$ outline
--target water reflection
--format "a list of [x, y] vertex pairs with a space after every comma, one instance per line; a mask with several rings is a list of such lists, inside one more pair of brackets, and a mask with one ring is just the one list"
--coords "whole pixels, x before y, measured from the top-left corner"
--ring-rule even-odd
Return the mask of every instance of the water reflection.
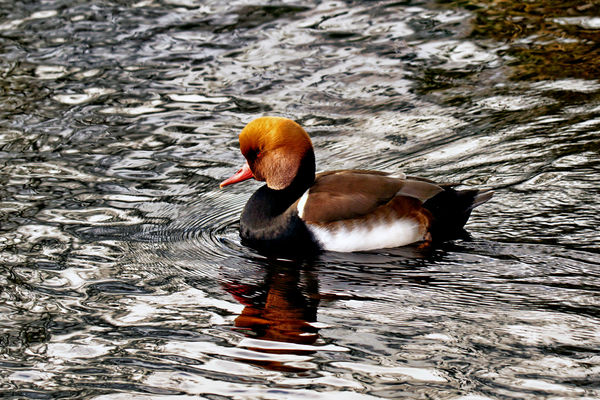
[[600, 51], [598, 47], [600, 23], [600, 5], [593, 1], [565, 1], [535, 0], [526, 2], [489, 0], [479, 1], [462, 0], [448, 2], [465, 7], [474, 13], [471, 36], [475, 38], [492, 38], [497, 41], [507, 43], [506, 49], [499, 50], [498, 54], [510, 56], [514, 60], [508, 63], [512, 66], [512, 78], [520, 80], [538, 80], [571, 78], [593, 80], [600, 76]]
[[[419, 286], [432, 284], [436, 279], [428, 273], [411, 273], [443, 259], [446, 250], [431, 247], [407, 246], [401, 248], [359, 253], [327, 253], [309, 260], [283, 260], [272, 258], [253, 260], [249, 268], [240, 270], [224, 264], [219, 279], [224, 289], [244, 307], [233, 323], [235, 329], [246, 336], [238, 345], [254, 352], [278, 355], [296, 355], [304, 358], [254, 357], [247, 355], [239, 360], [271, 370], [293, 372], [298, 372], [315, 368], [310, 356], [323, 351], [348, 351], [348, 348], [332, 345], [325, 345], [319, 337], [319, 329], [324, 326], [317, 318], [319, 303], [323, 300], [328, 304], [334, 301], [362, 301], [371, 299], [378, 287], [385, 288], [401, 275], [401, 282]], [[326, 290], [321, 290], [320, 279], [326, 281]], [[391, 258], [394, 258], [394, 267], [390, 266]]]
[[[242, 313], [235, 321], [235, 327], [250, 329], [254, 338], [294, 343], [311, 344], [317, 340], [317, 329], [309, 324], [316, 321], [316, 314], [318, 303], [318, 283], [313, 274], [306, 274], [309, 281], [305, 288], [308, 293], [303, 293], [299, 287], [301, 270], [297, 269], [275, 270], [271, 266], [262, 287], [255, 287], [227, 285], [226, 290], [234, 296], [236, 300], [245, 305]], [[254, 292], [258, 290], [264, 293], [258, 296], [249, 296], [248, 290]]]
[[[262, 352], [276, 354], [294, 354], [298, 355], [314, 353], [319, 347], [303, 346], [286, 346], [282, 343], [289, 343], [301, 345], [314, 345], [318, 338], [318, 329], [314, 323], [317, 321], [317, 310], [319, 302], [318, 280], [316, 275], [305, 267], [294, 263], [286, 262], [267, 261], [262, 265], [266, 272], [262, 281], [255, 284], [236, 282], [226, 282], [223, 286], [237, 301], [244, 305], [244, 309], [234, 322], [235, 327], [254, 340], [242, 343], [249, 349]], [[303, 369], [283, 364], [279, 360], [259, 363], [265, 368], [284, 371], [297, 371]]]

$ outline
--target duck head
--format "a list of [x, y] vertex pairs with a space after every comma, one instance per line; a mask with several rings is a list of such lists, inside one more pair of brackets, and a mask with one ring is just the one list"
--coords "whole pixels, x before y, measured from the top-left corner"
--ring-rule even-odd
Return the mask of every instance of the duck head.
[[239, 135], [240, 149], [247, 162], [238, 172], [221, 183], [221, 187], [253, 178], [259, 181], [265, 181], [268, 187], [275, 190], [286, 189], [301, 175], [314, 181], [314, 154], [311, 140], [303, 128], [298, 124], [290, 119], [278, 117], [261, 117], [249, 122]]

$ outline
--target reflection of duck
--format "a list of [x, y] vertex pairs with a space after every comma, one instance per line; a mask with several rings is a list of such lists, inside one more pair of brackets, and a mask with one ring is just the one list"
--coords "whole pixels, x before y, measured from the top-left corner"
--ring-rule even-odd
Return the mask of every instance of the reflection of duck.
[[[224, 284], [225, 289], [239, 302], [245, 306], [242, 312], [235, 320], [235, 327], [240, 329], [252, 338], [262, 340], [254, 344], [265, 343], [260, 348], [251, 346], [250, 349], [264, 353], [291, 354], [301, 355], [314, 352], [313, 344], [318, 340], [318, 329], [310, 323], [316, 321], [318, 302], [318, 281], [310, 272], [304, 271], [300, 268], [268, 268], [266, 278], [258, 285], [253, 285], [238, 283], [228, 283]], [[281, 370], [293, 370], [298, 369], [275, 360], [270, 361], [262, 360], [261, 363], [265, 368]], [[299, 346], [278, 345], [274, 342], [297, 344]]]
[[318, 306], [335, 301], [377, 301], [388, 293], [396, 293], [399, 286], [428, 286], [436, 282], [435, 274], [428, 273], [428, 264], [440, 260], [444, 255], [443, 248], [423, 249], [416, 246], [406, 246], [389, 250], [385, 254], [372, 252], [340, 253], [333, 252], [322, 255], [317, 262], [290, 261], [273, 258], [251, 258], [242, 266], [237, 259], [233, 265], [224, 264], [220, 270], [222, 287], [238, 302], [244, 307], [234, 321], [235, 329], [247, 337], [238, 342], [238, 347], [251, 351], [239, 353], [239, 360], [273, 370], [290, 371], [303, 371], [314, 367], [310, 360], [317, 358], [320, 351], [349, 351], [346, 347], [339, 346], [330, 338], [322, 340], [319, 331], [325, 325], [317, 319]]
[[[234, 296], [236, 300], [245, 305], [241, 315], [236, 318], [235, 327], [249, 329], [254, 337], [266, 340], [310, 344], [314, 343], [317, 337], [317, 330], [309, 323], [316, 321], [316, 316], [318, 301], [317, 282], [310, 280], [308, 287], [314, 286], [306, 298], [299, 287], [300, 271], [287, 269], [282, 271], [269, 271], [263, 283], [260, 288], [242, 284], [226, 284], [226, 290]], [[264, 292], [257, 294], [257, 290]]]
[[267, 182], [248, 201], [241, 216], [239, 233], [245, 242], [260, 249], [294, 250], [304, 252], [311, 250], [357, 251], [401, 246], [420, 241], [442, 240], [453, 237], [461, 232], [473, 208], [489, 200], [494, 192], [474, 190], [456, 190], [448, 185], [439, 185], [425, 179], [375, 171], [355, 170], [328, 171], [315, 175], [315, 159], [311, 140], [302, 127], [289, 119], [274, 117], [263, 117], [250, 122], [242, 131], [239, 137], [241, 151], [248, 163], [234, 175], [221, 183], [221, 187], [251, 178]]

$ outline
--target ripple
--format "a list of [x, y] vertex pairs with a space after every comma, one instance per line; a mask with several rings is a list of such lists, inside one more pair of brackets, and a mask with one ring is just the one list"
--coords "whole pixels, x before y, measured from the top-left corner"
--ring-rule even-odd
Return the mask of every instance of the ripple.
[[44, 19], [54, 17], [59, 13], [55, 10], [42, 10], [44, 11], [39, 11], [32, 13], [29, 17], [22, 19], [16, 19], [5, 22], [0, 25], [0, 31], [7, 30], [12, 30], [20, 26], [23, 22], [33, 20]]
[[337, 362], [332, 365], [342, 368], [346, 368], [359, 373], [366, 373], [370, 375], [383, 376], [394, 376], [399, 375], [410, 378], [415, 381], [432, 382], [446, 382], [447, 380], [441, 376], [440, 372], [438, 371], [421, 368], [397, 367], [367, 366], [369, 365], [344, 362]]
[[417, 53], [420, 58], [426, 59], [439, 58], [443, 60], [437, 67], [452, 69], [493, 63], [498, 61], [497, 55], [493, 52], [488, 52], [483, 48], [472, 42], [447, 40], [442, 41], [436, 41], [424, 43], [417, 48]]
[[[164, 225], [149, 225], [133, 232], [127, 231], [122, 233], [136, 240], [130, 244], [131, 257], [138, 262], [162, 268], [176, 265], [186, 271], [207, 276], [214, 276], [218, 271], [214, 268], [236, 270], [235, 261], [230, 257], [250, 256], [252, 253], [242, 246], [238, 235], [237, 226], [242, 207], [246, 200], [246, 196], [239, 196], [219, 191], [212, 195], [206, 194], [202, 203], [188, 204], [176, 210], [178, 216], [171, 223]], [[158, 214], [156, 217], [172, 219], [168, 214]], [[117, 234], [116, 230], [111, 230], [111, 235]], [[213, 205], [208, 206], [209, 202]]]
[[349, 351], [349, 349], [333, 345], [326, 345], [318, 346], [285, 342], [278, 341], [260, 340], [247, 338], [238, 343], [238, 347], [243, 347], [261, 350], [264, 351], [291, 352], [337, 351]]
[[[81, 104], [92, 101], [102, 96], [110, 94], [116, 91], [112, 89], [94, 88], [85, 88], [83, 94], [71, 94], [55, 95], [53, 98], [59, 102], [65, 104], [72, 105], [76, 105]], [[85, 77], [93, 76], [93, 74], [87, 74]]]
[[[235, 396], [242, 392], [250, 398], [272, 397], [274, 389], [255, 387], [249, 388], [242, 384], [230, 383], [196, 376], [183, 372], [158, 372], [153, 374], [146, 379], [146, 383], [152, 386], [170, 388], [178, 390], [183, 390], [188, 393], [197, 394], [214, 394], [224, 396]], [[379, 397], [348, 391], [319, 391], [311, 389], [299, 389], [282, 387], [275, 390], [278, 396], [283, 396], [287, 399], [333, 399], [342, 397], [352, 400], [363, 400], [382, 399]]]
[[169, 98], [174, 101], [194, 103], [223, 103], [231, 100], [227, 97], [209, 97], [197, 94], [169, 94]]
[[497, 110], [515, 111], [531, 109], [531, 108], [543, 106], [555, 103], [552, 99], [546, 98], [525, 98], [522, 96], [495, 96], [483, 100], [479, 102], [479, 106]]
[[89, 226], [98, 226], [107, 225], [111, 226], [140, 224], [143, 220], [136, 216], [134, 211], [124, 210], [118, 210], [111, 208], [98, 208], [94, 209], [90, 208], [85, 210], [65, 210], [47, 209], [42, 211], [38, 217], [43, 220], [65, 224], [77, 224]]
[[69, 179], [80, 182], [101, 182], [106, 179], [82, 171], [63, 162], [47, 161], [48, 162], [26, 163], [19, 163], [9, 168], [10, 176], [12, 179], [19, 178], [29, 179], [36, 178], [47, 178], [60, 177], [63, 179]]
[[163, 102], [159, 100], [155, 100], [146, 102], [136, 106], [125, 106], [109, 107], [102, 110], [99, 112], [106, 114], [120, 114], [130, 116], [137, 116], [145, 114], [149, 114], [164, 111], [164, 108], [156, 107], [161, 104], [162, 106]]
[[600, 83], [595, 81], [579, 79], [558, 79], [560, 80], [546, 81], [541, 81], [532, 85], [534, 88], [545, 91], [569, 91], [586, 93], [593, 92], [600, 90]]
[[36, 68], [35, 74], [41, 79], [48, 80], [53, 79], [57, 79], [63, 77], [68, 73], [68, 69], [63, 66], [41, 65]]
[[116, 347], [114, 346], [96, 343], [88, 343], [77, 345], [78, 344], [60, 343], [48, 343], [46, 350], [46, 354], [52, 358], [64, 360], [74, 359], [96, 358], [108, 353]]
[[[241, 305], [209, 297], [207, 297], [207, 294], [197, 289], [190, 289], [184, 292], [161, 296], [156, 296], [141, 300], [132, 305], [127, 305], [114, 316], [108, 316], [107, 320], [116, 326], [135, 326], [141, 322], [148, 326], [153, 325], [160, 326], [164, 324], [164, 320], [169, 319], [173, 321], [181, 321], [185, 313], [192, 314], [199, 307], [211, 309], [227, 311], [228, 313], [237, 314], [241, 312]], [[211, 324], [216, 325], [221, 325], [229, 323], [220, 316], [218, 312], [212, 311], [206, 311], [203, 313], [205, 318], [209, 318]], [[185, 353], [190, 355], [194, 347], [190, 344]], [[156, 320], [159, 315], [163, 322], [151, 322]], [[176, 303], [177, 307], [173, 307]]]
[[577, 25], [585, 29], [600, 29], [600, 18], [596, 17], [562, 17], [560, 18], [554, 18], [553, 22], [563, 25]]

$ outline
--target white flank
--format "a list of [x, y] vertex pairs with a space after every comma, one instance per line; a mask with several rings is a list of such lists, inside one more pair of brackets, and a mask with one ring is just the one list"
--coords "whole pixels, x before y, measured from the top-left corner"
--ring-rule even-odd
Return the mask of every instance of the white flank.
[[309, 190], [307, 190], [301, 197], [299, 200], [297, 207], [298, 214], [300, 218], [303, 218], [304, 214], [304, 208], [306, 204], [308, 198]]
[[[410, 244], [422, 240], [423, 236], [419, 231], [419, 226], [417, 222], [409, 219], [402, 219], [389, 223], [382, 222], [370, 227], [362, 227], [350, 229], [343, 227], [335, 226], [331, 229], [311, 224], [307, 224], [308, 228], [321, 245], [324, 250], [343, 252], [363, 251], [384, 248], [398, 247]], [[300, 210], [300, 203], [298, 206]]]

